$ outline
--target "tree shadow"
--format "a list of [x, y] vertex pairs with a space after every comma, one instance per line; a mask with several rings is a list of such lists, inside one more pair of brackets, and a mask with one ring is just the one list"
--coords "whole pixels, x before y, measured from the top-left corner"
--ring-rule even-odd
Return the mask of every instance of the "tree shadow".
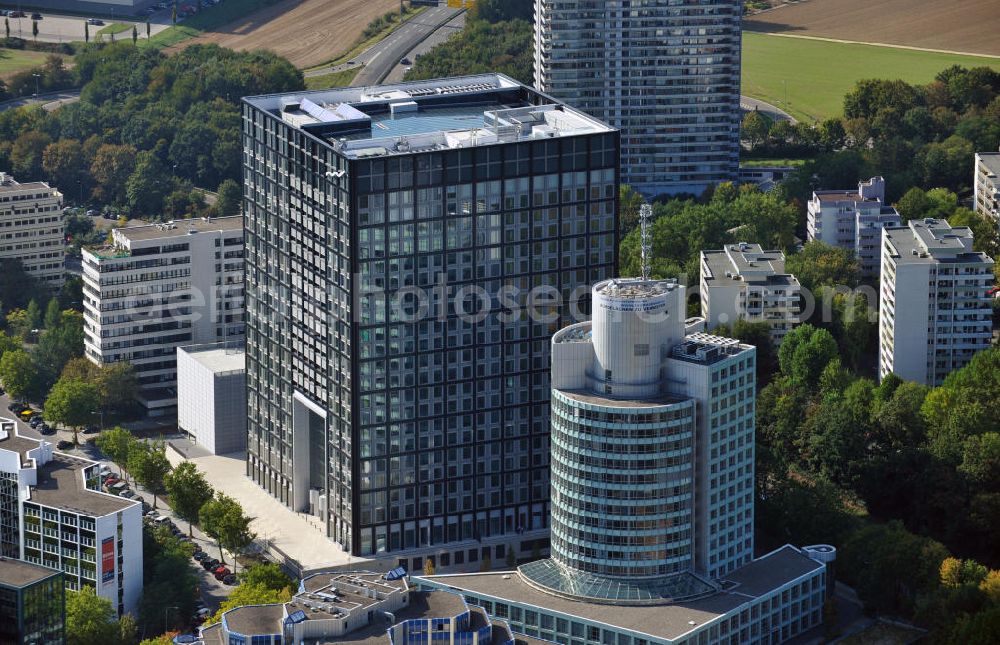
[[807, 30], [803, 26], [763, 21], [745, 20], [743, 23], [743, 30], [761, 33], [780, 33], [799, 32]]

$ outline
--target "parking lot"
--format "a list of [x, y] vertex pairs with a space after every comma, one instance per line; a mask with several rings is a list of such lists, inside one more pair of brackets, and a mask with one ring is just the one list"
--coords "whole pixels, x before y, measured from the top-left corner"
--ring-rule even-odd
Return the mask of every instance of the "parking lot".
[[[85, 25], [88, 19], [86, 16], [75, 16], [61, 15], [42, 10], [38, 12], [41, 18], [34, 21], [31, 17], [36, 11], [26, 10], [23, 17], [8, 17], [11, 36], [26, 39], [35, 39], [39, 41], [59, 43], [85, 40]], [[102, 25], [91, 25], [89, 29], [92, 41], [101, 27], [116, 23], [137, 25], [140, 37], [145, 39], [145, 27], [146, 17], [138, 18], [125, 15], [101, 16]], [[164, 9], [148, 16], [152, 36], [171, 26], [171, 11]], [[116, 35], [116, 39], [131, 38], [131, 30]], [[37, 22], [39, 32], [36, 39], [32, 34], [32, 22]]]

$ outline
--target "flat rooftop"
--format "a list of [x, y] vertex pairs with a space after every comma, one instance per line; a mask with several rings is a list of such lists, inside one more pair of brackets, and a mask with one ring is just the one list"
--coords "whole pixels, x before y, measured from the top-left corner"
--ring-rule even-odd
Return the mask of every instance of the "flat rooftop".
[[981, 163], [991, 172], [996, 176], [1000, 176], [1000, 152], [979, 152], [977, 155]]
[[207, 369], [216, 374], [231, 372], [241, 372], [245, 370], [245, 347], [241, 344], [234, 343], [228, 346], [223, 343], [213, 343], [206, 345], [197, 345], [178, 348]]
[[688, 335], [671, 349], [670, 358], [690, 362], [705, 364], [713, 364], [725, 358], [738, 355], [742, 353], [754, 351], [755, 347], [741, 343], [737, 340], [702, 332], [698, 332]]
[[57, 192], [45, 182], [26, 182], [22, 183], [18, 182], [8, 174], [3, 174], [0, 178], [0, 194], [4, 193], [31, 190], [44, 190]]
[[866, 198], [861, 196], [857, 190], [831, 190], [829, 191], [815, 191], [814, 196], [821, 202], [855, 202], [861, 204], [879, 204], [880, 200], [873, 198]]
[[197, 218], [177, 220], [158, 224], [135, 226], [114, 229], [114, 234], [130, 241], [139, 241], [156, 239], [182, 237], [190, 234], [218, 232], [243, 231], [243, 219], [241, 215], [213, 218]]
[[269, 604], [267, 605], [251, 605], [237, 608], [224, 613], [224, 620], [228, 630], [245, 636], [278, 634], [282, 634], [282, 626], [281, 622], [284, 616], [283, 604]]
[[946, 220], [928, 218], [920, 220], [911, 220], [904, 226], [884, 228], [884, 239], [895, 251], [894, 256], [898, 264], [959, 263], [980, 263], [992, 265], [994, 260], [984, 253], [972, 251], [973, 235], [969, 227], [951, 227]]
[[38, 482], [36, 486], [31, 487], [31, 502], [55, 508], [77, 512], [96, 517], [108, 515], [131, 507], [139, 503], [106, 493], [86, 488], [83, 473], [84, 469], [94, 465], [93, 462], [76, 458], [60, 453], [54, 453], [52, 460], [38, 468]]
[[[713, 620], [748, 602], [823, 566], [791, 546], [787, 545], [758, 559], [727, 576], [727, 580], [737, 585], [730, 590], [722, 591], [698, 600], [662, 605], [616, 605], [575, 600], [543, 592], [525, 582], [516, 572], [496, 572], [431, 576], [426, 579], [461, 593], [465, 591], [472, 594], [534, 606], [572, 618], [577, 617], [648, 635], [652, 639], [677, 639], [696, 627]], [[418, 576], [417, 583], [425, 579]]]
[[20, 560], [5, 558], [0, 558], [0, 586], [15, 587], [23, 587], [56, 575], [60, 575], [59, 571]]
[[248, 104], [281, 119], [286, 123], [323, 140], [345, 157], [355, 159], [480, 146], [507, 142], [539, 140], [610, 131], [614, 129], [583, 113], [539, 93], [502, 74], [490, 73], [477, 75], [366, 87], [337, 88], [304, 92], [248, 97], [242, 99]]
[[[393, 613], [396, 624], [415, 619], [437, 617], [454, 617], [464, 612], [467, 607], [463, 598], [455, 593], [426, 592], [411, 592], [408, 604]], [[388, 645], [389, 639], [387, 631], [390, 626], [385, 621], [375, 620], [372, 624], [339, 637], [319, 640], [318, 643], [339, 643], [355, 645]]]
[[794, 286], [799, 284], [795, 277], [785, 272], [785, 256], [780, 250], [763, 250], [759, 244], [738, 243], [727, 245], [723, 250], [714, 250], [702, 251], [703, 263], [702, 270], [708, 272], [703, 278], [713, 286], [745, 284], [761, 284]]

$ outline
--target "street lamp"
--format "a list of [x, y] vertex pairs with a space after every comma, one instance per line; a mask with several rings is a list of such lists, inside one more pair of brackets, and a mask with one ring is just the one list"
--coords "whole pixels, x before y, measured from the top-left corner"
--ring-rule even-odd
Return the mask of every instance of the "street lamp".
[[169, 607], [164, 607], [164, 632], [168, 631], [168, 612], [172, 609], [176, 610], [179, 608], [175, 606]]

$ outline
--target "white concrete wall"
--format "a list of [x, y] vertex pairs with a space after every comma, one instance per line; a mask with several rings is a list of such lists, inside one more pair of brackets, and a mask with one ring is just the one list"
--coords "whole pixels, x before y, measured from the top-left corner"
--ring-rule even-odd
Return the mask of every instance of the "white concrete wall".
[[[882, 303], [880, 315], [880, 361], [887, 354], [881, 350], [888, 341], [882, 334], [892, 329], [892, 346], [887, 348], [891, 363], [880, 365], [880, 376], [884, 377], [891, 371], [906, 380], [927, 383], [928, 335], [928, 315], [930, 302], [928, 281], [931, 264], [904, 264], [896, 264], [895, 281], [885, 284], [894, 296], [894, 305], [889, 304], [885, 292], [880, 297]], [[885, 314], [892, 311], [892, 318]]]
[[178, 428], [194, 436], [196, 442], [216, 455], [215, 403], [214, 374], [210, 369], [203, 365], [182, 348], [177, 348], [177, 380]]

